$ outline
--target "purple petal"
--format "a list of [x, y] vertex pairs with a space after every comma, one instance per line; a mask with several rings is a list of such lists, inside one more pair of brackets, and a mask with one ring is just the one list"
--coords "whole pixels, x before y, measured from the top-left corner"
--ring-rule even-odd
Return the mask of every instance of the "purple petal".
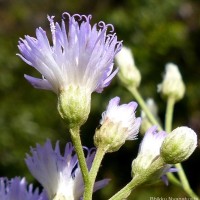
[[27, 81], [34, 87], [38, 89], [53, 90], [53, 89], [50, 83], [45, 79], [41, 79], [30, 76], [25, 74], [24, 76]]

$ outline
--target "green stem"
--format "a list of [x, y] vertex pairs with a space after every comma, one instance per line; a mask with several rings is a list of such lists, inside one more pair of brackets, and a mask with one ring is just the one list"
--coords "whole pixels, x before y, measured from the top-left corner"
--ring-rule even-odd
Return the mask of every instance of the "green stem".
[[180, 181], [171, 173], [167, 173], [167, 176], [170, 182], [177, 186], [182, 188], [182, 185]]
[[[167, 133], [169, 133], [173, 130], [172, 129], [173, 114], [175, 102], [175, 99], [171, 97], [169, 97], [167, 101], [166, 113], [165, 118], [165, 129]], [[194, 198], [198, 198], [198, 197], [193, 191], [190, 186], [187, 178], [183, 168], [182, 169], [182, 165], [179, 163], [174, 166], [178, 169], [178, 175], [181, 182], [181, 185], [184, 190], [190, 197]]]
[[71, 137], [73, 143], [78, 159], [82, 174], [85, 185], [85, 190], [88, 186], [89, 178], [89, 175], [86, 161], [83, 149], [81, 142], [80, 133], [80, 128], [78, 127], [74, 128], [72, 128], [70, 129]]
[[167, 100], [167, 104], [165, 116], [165, 130], [168, 134], [169, 133], [173, 130], [172, 129], [173, 113], [174, 110], [175, 100], [174, 98], [170, 98], [170, 96]]
[[84, 200], [91, 200], [92, 198], [93, 190], [97, 174], [102, 161], [104, 156], [106, 152], [106, 149], [101, 148], [97, 148], [97, 149], [93, 163], [91, 169], [89, 173], [89, 181], [90, 179], [89, 184], [87, 190], [85, 190], [84, 195]]
[[136, 188], [139, 184], [140, 186], [139, 176], [135, 177], [124, 187], [108, 200], [120, 200], [127, 199], [127, 198], [131, 193], [134, 188]]
[[141, 173], [133, 178], [128, 184], [113, 196], [108, 200], [121, 200], [125, 199], [131, 194], [132, 190], [136, 188], [138, 186], [142, 184], [151, 178], [153, 178], [154, 173], [161, 169], [165, 164], [162, 159], [163, 158], [158, 158], [152, 165], [148, 170], [146, 170], [142, 173]]
[[129, 86], [128, 89], [132, 94], [135, 98], [141, 107], [142, 109], [145, 113], [149, 119], [152, 124], [157, 125], [159, 130], [162, 130], [162, 127], [161, 126], [155, 118], [154, 116], [147, 106], [144, 100], [138, 91], [136, 87], [133, 87]]
[[198, 199], [198, 196], [194, 193], [189, 184], [188, 180], [186, 176], [183, 168], [181, 164], [179, 163], [174, 166], [178, 169], [178, 174], [182, 184], [182, 186], [185, 191], [188, 195], [194, 199]]

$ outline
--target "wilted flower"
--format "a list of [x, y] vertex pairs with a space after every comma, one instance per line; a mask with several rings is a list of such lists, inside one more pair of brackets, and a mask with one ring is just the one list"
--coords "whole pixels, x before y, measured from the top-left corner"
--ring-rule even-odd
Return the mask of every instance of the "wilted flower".
[[[101, 21], [93, 26], [90, 25], [91, 15], [88, 16], [75, 14], [71, 16], [70, 14], [65, 12], [62, 20], [61, 25], [54, 23], [54, 17], [47, 16], [50, 23], [52, 38], [52, 45], [50, 44], [45, 31], [41, 28], [36, 29], [36, 38], [25, 36], [25, 39], [20, 39], [18, 47], [21, 53], [19, 56], [28, 64], [32, 66], [42, 74], [42, 79], [35, 78], [27, 75], [24, 77], [35, 87], [41, 89], [51, 90], [58, 94], [58, 109], [62, 117], [69, 122], [70, 126], [83, 124], [87, 118], [90, 110], [91, 93], [95, 91], [98, 92], [102, 92], [103, 88], [108, 86], [112, 79], [117, 74], [117, 68], [113, 73], [113, 64], [114, 56], [120, 51], [122, 44], [118, 41], [112, 25], [108, 24], [108, 25]], [[68, 19], [67, 33], [64, 20], [66, 16]], [[107, 30], [111, 27], [111, 31]]]
[[[160, 156], [160, 149], [163, 142], [167, 135], [167, 133], [163, 131], [157, 131], [157, 127], [155, 126], [154, 126], [149, 129], [148, 130], [144, 136], [144, 137], [140, 145], [138, 155], [133, 161], [132, 164], [132, 172], [133, 176], [143, 174], [150, 169], [152, 165]], [[177, 170], [173, 168], [170, 167], [172, 166], [165, 163], [162, 168], [155, 172], [153, 178], [162, 178], [165, 182], [167, 185], [167, 180], [165, 176], [166, 173], [169, 172], [173, 172]]]
[[193, 153], [197, 146], [197, 135], [191, 128], [185, 127], [179, 127], [175, 129], [170, 133], [168, 134], [163, 143], [161, 147], [161, 155], [166, 163], [173, 164], [179, 163], [185, 160]]
[[160, 92], [163, 96], [168, 98], [169, 97], [173, 97], [175, 101], [182, 99], [185, 93], [185, 87], [184, 83], [182, 79], [182, 77], [178, 68], [178, 66], [172, 63], [167, 63], [165, 69], [166, 67], [166, 70], [163, 81], [162, 83], [158, 85], [158, 92]]
[[115, 97], [109, 101], [109, 103], [105, 112], [103, 112], [101, 121], [100, 122], [101, 126], [98, 130], [97, 128], [94, 138], [95, 144], [97, 147], [103, 147], [107, 148], [107, 152], [111, 152], [116, 151], [124, 144], [126, 140], [133, 140], [137, 138], [137, 136], [141, 122], [141, 121], [140, 117], [136, 118], [135, 114], [137, 106], [137, 102], [130, 102], [129, 104], [125, 104], [119, 105], [120, 99], [119, 97]]
[[6, 178], [0, 178], [0, 199], [3, 200], [48, 200], [44, 192], [43, 191], [40, 195], [38, 189], [33, 190], [33, 185], [28, 185], [25, 179], [26, 178], [22, 178], [16, 177], [10, 180], [9, 180]]
[[[26, 159], [26, 163], [29, 169], [32, 174], [41, 184], [44, 188], [48, 195], [49, 200], [50, 199], [75, 200], [80, 200], [83, 194], [84, 190], [84, 185], [81, 172], [78, 163], [77, 157], [74, 151], [74, 149], [71, 143], [67, 143], [63, 157], [61, 154], [60, 149], [58, 141], [56, 144], [55, 151], [52, 147], [51, 143], [48, 139], [44, 146], [37, 145], [36, 148], [31, 149], [32, 156], [27, 155]], [[90, 169], [94, 156], [95, 152], [87, 149], [87, 154], [86, 161], [89, 169]], [[107, 179], [100, 181], [96, 182], [94, 186], [94, 191], [95, 191], [103, 187], [108, 183]]]

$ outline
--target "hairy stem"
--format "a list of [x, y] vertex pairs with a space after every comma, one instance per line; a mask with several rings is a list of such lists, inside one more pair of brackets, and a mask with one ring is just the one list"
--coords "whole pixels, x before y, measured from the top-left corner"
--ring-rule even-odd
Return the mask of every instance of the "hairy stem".
[[88, 189], [89, 190], [85, 191], [84, 196], [84, 200], [91, 200], [92, 198], [93, 190], [97, 174], [99, 170], [99, 168], [103, 159], [104, 156], [106, 152], [106, 149], [101, 148], [97, 148], [97, 149], [93, 163], [91, 169], [89, 173], [89, 182]]
[[78, 159], [82, 174], [85, 186], [85, 189], [87, 189], [89, 181], [89, 174], [86, 161], [83, 149], [81, 142], [80, 133], [80, 128], [78, 127], [74, 128], [72, 128], [70, 129], [71, 137], [73, 143]]
[[123, 188], [108, 200], [123, 200], [127, 198], [135, 188], [149, 180], [149, 179], [153, 177], [151, 176], [155, 174], [154, 173], [161, 169], [165, 164], [162, 159], [163, 158], [158, 158], [151, 166], [148, 170], [143, 171], [143, 173], [141, 173], [133, 177], [133, 179]]

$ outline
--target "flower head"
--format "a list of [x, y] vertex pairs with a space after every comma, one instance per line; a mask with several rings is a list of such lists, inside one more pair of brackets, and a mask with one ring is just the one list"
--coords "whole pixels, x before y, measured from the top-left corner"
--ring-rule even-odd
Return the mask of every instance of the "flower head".
[[126, 140], [133, 140], [137, 138], [137, 136], [141, 122], [141, 121], [140, 117], [136, 118], [135, 113], [137, 107], [137, 103], [135, 102], [130, 102], [129, 104], [125, 104], [119, 105], [120, 99], [119, 97], [115, 97], [109, 101], [109, 103], [105, 112], [103, 112], [101, 121], [100, 122], [101, 126], [100, 129], [97, 129], [94, 138], [96, 147], [97, 146], [105, 146], [108, 148], [107, 152], [112, 152], [117, 150], [124, 144]]
[[[71, 143], [67, 143], [63, 157], [60, 152], [59, 144], [57, 141], [55, 151], [52, 147], [51, 143], [48, 139], [44, 146], [37, 145], [36, 148], [31, 149], [32, 156], [27, 155], [26, 159], [26, 163], [29, 169], [32, 174], [41, 184], [44, 188], [48, 195], [48, 199], [56, 198], [66, 200], [78, 200], [82, 197], [84, 190], [84, 185], [81, 172], [78, 163], [77, 157], [74, 151], [74, 149]], [[90, 168], [94, 157], [95, 152], [91, 150], [87, 150], [88, 152], [86, 160], [89, 169]], [[94, 190], [95, 191], [103, 187], [109, 182], [106, 178], [105, 180], [99, 181], [95, 183]]]
[[3, 200], [48, 200], [47, 197], [43, 191], [40, 195], [38, 189], [35, 189], [33, 192], [33, 188], [32, 184], [28, 186], [27, 182], [26, 182], [25, 178], [22, 178], [16, 177], [10, 180], [9, 180], [6, 178], [0, 178], [0, 199]]
[[[42, 74], [43, 78], [41, 79], [35, 78], [25, 75], [25, 77], [34, 87], [42, 89], [52, 90], [57, 94], [62, 90], [72, 85], [85, 88], [92, 93], [94, 91], [101, 92], [104, 87], [108, 86], [111, 80], [117, 72], [116, 69], [113, 73], [113, 61], [114, 57], [121, 48], [121, 42], [117, 42], [117, 37], [113, 31], [113, 26], [109, 24], [107, 26], [103, 21], [93, 26], [90, 25], [91, 15], [88, 16], [75, 14], [71, 16], [70, 14], [65, 12], [62, 20], [61, 25], [54, 21], [54, 16], [48, 16], [52, 37], [52, 46], [48, 39], [45, 31], [41, 28], [36, 29], [36, 38], [25, 36], [25, 39], [20, 39], [18, 47], [20, 52], [19, 56], [28, 64], [32, 66]], [[67, 19], [68, 25], [66, 32], [65, 21], [66, 17]], [[107, 30], [111, 27], [111, 31]]]
[[[36, 30], [36, 38], [25, 35], [25, 39], [20, 39], [18, 47], [21, 54], [18, 54], [26, 63], [33, 67], [42, 75], [42, 79], [36, 78], [26, 75], [25, 77], [35, 88], [51, 90], [58, 94], [58, 110], [62, 118], [66, 120], [70, 127], [77, 126], [81, 126], [86, 120], [90, 111], [91, 93], [95, 91], [100, 92], [109, 85], [112, 79], [116, 74], [118, 70], [113, 71], [113, 62], [115, 55], [121, 50], [122, 43], [118, 41], [112, 25], [106, 24], [102, 21], [92, 26], [90, 25], [91, 16], [80, 15], [76, 14], [71, 16], [71, 14], [64, 12], [61, 24], [54, 22], [54, 16], [48, 16], [52, 37], [52, 41], [50, 42], [45, 31], [41, 27]], [[65, 19], [67, 18], [68, 26], [66, 31]]]
[[[160, 158], [160, 149], [163, 142], [167, 135], [167, 133], [163, 131], [157, 131], [157, 127], [156, 126], [152, 126], [154, 127], [149, 128], [144, 137], [140, 145], [138, 155], [133, 161], [132, 164], [132, 173], [133, 175], [140, 174], [144, 174], [150, 168], [151, 168], [153, 163], [159, 158]], [[166, 180], [165, 174], [168, 172], [172, 172], [177, 171], [170, 167], [172, 166], [165, 163], [158, 171], [156, 171], [154, 175], [157, 177], [161, 177], [167, 184], [167, 178]]]

